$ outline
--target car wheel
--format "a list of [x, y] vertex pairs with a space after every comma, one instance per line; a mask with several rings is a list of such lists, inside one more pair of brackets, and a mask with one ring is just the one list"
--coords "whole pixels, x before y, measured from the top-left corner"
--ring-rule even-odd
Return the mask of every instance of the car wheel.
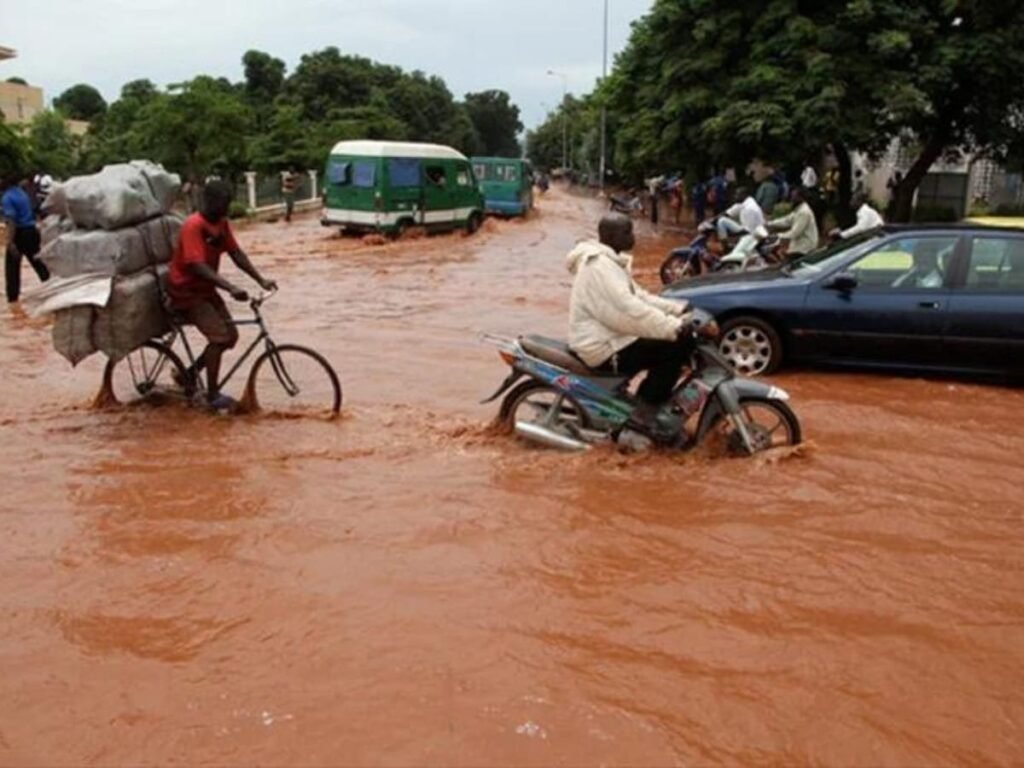
[[483, 222], [483, 218], [480, 213], [474, 211], [470, 216], [467, 222], [466, 229], [467, 233], [471, 235], [476, 233], [480, 228]]
[[769, 323], [759, 318], [750, 316], [741, 316], [730, 319], [722, 324], [719, 351], [739, 374], [751, 377], [769, 374], [777, 370], [782, 362], [783, 352], [782, 343], [778, 333]]

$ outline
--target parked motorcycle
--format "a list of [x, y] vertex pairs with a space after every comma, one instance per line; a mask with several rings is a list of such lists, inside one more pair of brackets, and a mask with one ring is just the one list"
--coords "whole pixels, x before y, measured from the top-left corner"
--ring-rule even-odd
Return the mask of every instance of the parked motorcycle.
[[499, 418], [525, 440], [568, 451], [584, 451], [599, 443], [613, 443], [634, 448], [661, 447], [687, 452], [703, 444], [713, 435], [722, 435], [728, 454], [746, 457], [776, 447], [796, 445], [802, 441], [799, 420], [788, 405], [789, 395], [780, 388], [737, 376], [713, 344], [719, 330], [711, 315], [696, 309], [689, 331], [693, 349], [690, 371], [679, 382], [663, 414], [676, 421], [673, 438], [668, 442], [637, 433], [627, 422], [638, 401], [628, 392], [629, 378], [591, 370], [577, 358], [563, 342], [533, 335], [512, 339], [490, 336], [484, 338], [498, 347], [501, 359], [513, 369], [497, 391], [483, 402], [492, 402], [503, 396]]
[[628, 195], [610, 195], [609, 200], [609, 210], [613, 212], [624, 214], [631, 217], [644, 215], [645, 211], [642, 200], [639, 195], [632, 193]]
[[688, 246], [671, 251], [661, 265], [659, 272], [663, 285], [669, 285], [686, 279], [716, 272], [744, 271], [764, 268], [782, 262], [781, 243], [778, 237], [764, 233], [744, 233], [725, 256], [717, 257], [707, 249], [708, 234], [716, 228], [713, 222], [704, 222], [698, 228], [698, 236]]

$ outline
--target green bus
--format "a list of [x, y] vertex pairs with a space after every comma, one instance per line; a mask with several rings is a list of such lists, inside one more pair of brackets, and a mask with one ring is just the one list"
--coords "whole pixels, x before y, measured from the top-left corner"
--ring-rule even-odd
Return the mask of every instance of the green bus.
[[449, 147], [440, 145], [378, 141], [344, 141], [334, 146], [327, 163], [324, 182], [322, 224], [349, 230], [399, 235], [410, 226], [423, 226], [432, 232], [463, 228], [473, 234], [479, 227], [484, 217], [484, 201], [469, 161], [464, 155]]
[[485, 212], [506, 216], [524, 216], [533, 208], [533, 171], [529, 162], [521, 159], [494, 157], [474, 157], [471, 162], [485, 199]]

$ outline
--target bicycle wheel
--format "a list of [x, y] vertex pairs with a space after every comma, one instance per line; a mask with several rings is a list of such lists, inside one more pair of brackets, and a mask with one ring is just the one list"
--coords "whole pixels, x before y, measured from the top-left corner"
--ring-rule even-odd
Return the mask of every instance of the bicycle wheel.
[[328, 361], [320, 354], [310, 349], [296, 345], [281, 345], [264, 352], [255, 362], [251, 371], [247, 387], [247, 404], [256, 409], [288, 415], [336, 415], [340, 410], [342, 402], [342, 389], [338, 376]]
[[106, 403], [126, 405], [139, 402], [165, 398], [176, 394], [186, 398], [191, 397], [193, 386], [184, 384], [186, 380], [186, 369], [179, 357], [163, 342], [149, 341], [121, 359], [109, 361], [104, 369], [102, 398]]

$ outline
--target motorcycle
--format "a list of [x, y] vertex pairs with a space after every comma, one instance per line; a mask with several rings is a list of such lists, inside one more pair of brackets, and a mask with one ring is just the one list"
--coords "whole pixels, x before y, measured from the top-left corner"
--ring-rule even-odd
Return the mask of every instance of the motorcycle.
[[631, 378], [590, 369], [572, 353], [565, 343], [532, 334], [515, 339], [487, 335], [484, 339], [498, 347], [500, 357], [512, 370], [486, 404], [503, 397], [498, 418], [522, 438], [545, 446], [568, 451], [585, 451], [598, 444], [611, 443], [630, 449], [666, 448], [685, 452], [704, 444], [713, 435], [722, 435], [729, 455], [748, 456], [776, 447], [798, 445], [802, 439], [800, 422], [788, 404], [789, 395], [778, 387], [738, 376], [714, 346], [719, 328], [710, 314], [695, 309], [689, 332], [693, 350], [690, 369], [676, 387], [661, 417], [674, 421], [671, 440], [640, 434], [628, 421], [638, 402], [628, 389]]
[[668, 285], [694, 277], [717, 272], [745, 271], [764, 268], [782, 262], [781, 244], [778, 238], [774, 236], [745, 233], [727, 255], [718, 258], [707, 249], [707, 238], [716, 226], [713, 221], [702, 223], [698, 228], [698, 236], [687, 246], [672, 250], [660, 266], [659, 274], [663, 285]]
[[645, 211], [641, 198], [636, 194], [624, 195], [613, 195], [609, 196], [609, 210], [616, 213], [620, 213], [629, 216], [640, 216], [644, 215]]

